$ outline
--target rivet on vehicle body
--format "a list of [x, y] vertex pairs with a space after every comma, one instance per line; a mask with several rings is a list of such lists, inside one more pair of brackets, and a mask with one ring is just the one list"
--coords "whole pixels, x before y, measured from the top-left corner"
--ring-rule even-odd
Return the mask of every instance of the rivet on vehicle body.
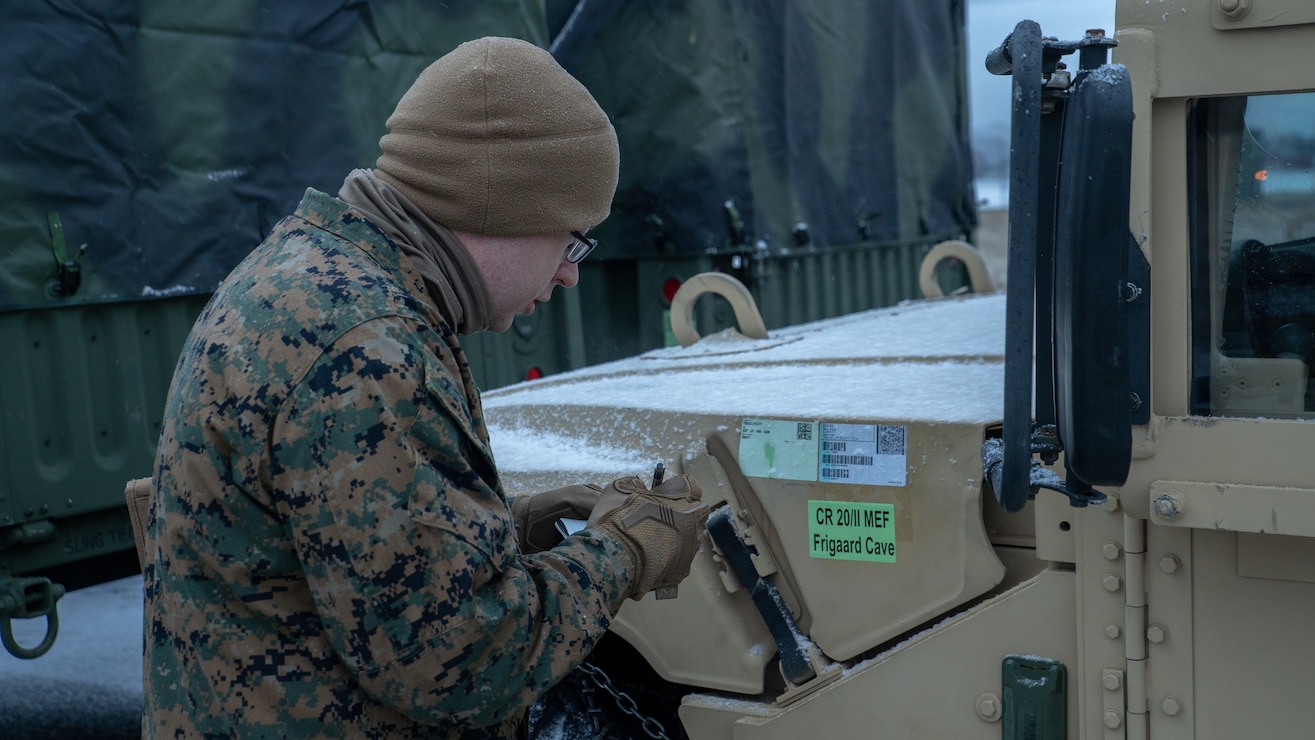
[[1153, 511], [1159, 517], [1166, 520], [1177, 520], [1182, 514], [1186, 504], [1181, 494], [1175, 490], [1166, 490], [1153, 501]]
[[983, 693], [976, 699], [976, 710], [980, 718], [989, 722], [994, 722], [1000, 720], [1002, 713], [1002, 705], [1000, 700], [996, 695], [989, 693]]
[[1106, 494], [1105, 501], [1100, 504], [1101, 509], [1107, 512], [1113, 513], [1118, 511], [1120, 507], [1120, 502], [1117, 494]]
[[1231, 20], [1239, 20], [1246, 16], [1251, 8], [1251, 0], [1219, 0], [1219, 7], [1223, 15]]
[[1122, 587], [1122, 580], [1116, 573], [1107, 573], [1103, 576], [1102, 583], [1104, 587], [1108, 592], [1113, 593], [1118, 592]]

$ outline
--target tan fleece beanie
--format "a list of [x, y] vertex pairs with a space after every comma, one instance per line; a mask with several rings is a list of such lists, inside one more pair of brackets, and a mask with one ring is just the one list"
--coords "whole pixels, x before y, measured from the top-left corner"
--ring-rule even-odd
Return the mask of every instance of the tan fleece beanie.
[[380, 141], [382, 153], [377, 162], [377, 176], [394, 186], [431, 218], [450, 229], [494, 236], [521, 236], [562, 233], [595, 227], [607, 217], [618, 179], [619, 150], [613, 125], [588, 91], [546, 52], [527, 42], [510, 38], [488, 37], [464, 43], [426, 68], [400, 101], [386, 123], [389, 132]]

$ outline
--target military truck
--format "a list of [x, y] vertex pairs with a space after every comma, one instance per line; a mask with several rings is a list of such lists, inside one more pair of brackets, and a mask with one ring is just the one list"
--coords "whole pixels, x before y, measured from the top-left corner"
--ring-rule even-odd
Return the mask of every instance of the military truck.
[[[220, 280], [311, 187], [333, 193], [351, 168], [372, 166], [386, 117], [420, 70], [464, 40], [490, 34], [519, 37], [547, 48], [594, 92], [620, 132], [623, 167], [613, 215], [595, 234], [604, 245], [583, 266], [581, 284], [501, 334], [464, 340], [478, 383], [487, 389], [626, 356], [667, 344], [669, 302], [684, 279], [711, 269], [736, 275], [763, 301], [765, 323], [772, 328], [897, 302], [917, 294], [919, 260], [936, 242], [970, 236], [976, 224], [968, 146], [963, 0], [875, 4], [860, 0], [697, 0], [681, 3], [492, 0], [421, 3], [399, 0], [352, 3], [165, 0], [42, 3], [0, 2], [5, 24], [0, 59], [0, 310], [0, 342], [10, 351], [0, 373], [0, 638], [15, 656], [39, 656], [56, 636], [60, 593], [137, 572], [123, 492], [125, 480], [150, 475], [169, 379], [190, 324]], [[11, 639], [10, 619], [46, 619], [46, 639], [26, 645]], [[704, 303], [698, 317], [704, 331], [731, 322], [725, 310]], [[908, 46], [880, 43], [894, 33]]]
[[[1304, 0], [1119, 0], [1116, 31], [1062, 41], [1025, 20], [985, 62], [993, 72], [1011, 75], [1013, 113], [1008, 293], [917, 302], [773, 331], [723, 331], [696, 342], [489, 393], [484, 404], [505, 485], [519, 495], [572, 482], [646, 473], [655, 463], [696, 476], [714, 509], [703, 548], [680, 588], [626, 604], [591, 664], [537, 708], [539, 728], [580, 726], [583, 736], [759, 740], [801, 738], [1309, 738], [1315, 650], [1308, 623], [1315, 605], [1315, 219], [1315, 68], [1303, 62], [1315, 46], [1315, 6]], [[698, 336], [683, 320], [698, 297], [686, 294], [672, 308], [682, 336]], [[712, 290], [735, 298], [750, 326], [753, 309], [733, 283]]]

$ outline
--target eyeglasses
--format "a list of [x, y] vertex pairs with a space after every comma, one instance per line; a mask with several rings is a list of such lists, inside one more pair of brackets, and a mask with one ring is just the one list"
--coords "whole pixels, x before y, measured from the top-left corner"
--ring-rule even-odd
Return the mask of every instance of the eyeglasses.
[[597, 240], [589, 238], [577, 231], [572, 231], [571, 234], [575, 241], [569, 246], [566, 256], [566, 260], [570, 263], [579, 263], [589, 255], [597, 246]]

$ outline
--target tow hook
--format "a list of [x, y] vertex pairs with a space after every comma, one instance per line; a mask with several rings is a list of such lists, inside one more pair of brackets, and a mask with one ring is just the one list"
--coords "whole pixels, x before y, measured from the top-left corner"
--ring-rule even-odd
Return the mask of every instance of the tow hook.
[[[56, 604], [65, 592], [64, 587], [45, 578], [16, 578], [0, 577], [0, 640], [9, 653], [20, 659], [33, 659], [45, 654], [52, 646], [57, 636], [59, 623]], [[39, 618], [43, 616], [47, 619], [46, 635], [36, 647], [26, 648], [19, 644], [13, 634], [11, 619]]]

